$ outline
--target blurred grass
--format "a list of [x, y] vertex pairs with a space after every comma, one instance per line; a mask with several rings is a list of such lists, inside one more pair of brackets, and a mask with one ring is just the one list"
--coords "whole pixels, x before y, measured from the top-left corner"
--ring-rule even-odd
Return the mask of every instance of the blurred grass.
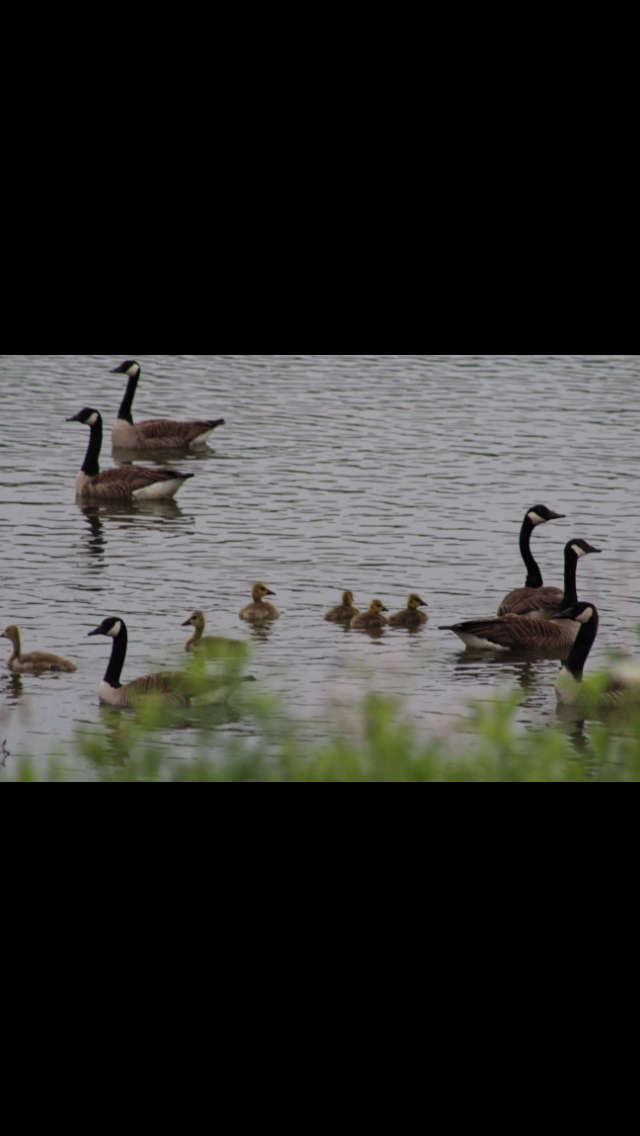
[[[205, 660], [194, 660], [188, 673], [197, 705], [186, 710], [162, 707], [153, 698], [136, 714], [103, 708], [102, 717], [108, 729], [78, 732], [73, 753], [52, 757], [46, 775], [30, 760], [9, 760], [0, 777], [5, 782], [88, 780], [110, 783], [143, 782], [358, 783], [469, 782], [634, 782], [640, 780], [640, 711], [587, 722], [571, 718], [553, 728], [524, 732], [515, 719], [522, 695], [498, 696], [492, 702], [472, 705], [470, 717], [442, 734], [426, 734], [415, 723], [400, 700], [370, 690], [355, 704], [330, 706], [323, 719], [324, 742], [309, 741], [308, 723], [296, 722], [277, 701], [246, 681], [242, 659], [222, 656], [213, 677]], [[195, 756], [191, 761], [174, 752], [163, 736], [167, 728], [189, 730]], [[219, 729], [231, 717], [251, 719], [250, 736]]]

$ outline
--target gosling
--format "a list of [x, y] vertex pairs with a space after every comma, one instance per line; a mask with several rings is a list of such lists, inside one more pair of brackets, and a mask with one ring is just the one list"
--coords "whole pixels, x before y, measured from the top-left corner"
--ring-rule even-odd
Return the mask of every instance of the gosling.
[[244, 653], [247, 651], [247, 645], [240, 641], [222, 637], [207, 636], [203, 638], [206, 625], [206, 618], [203, 612], [196, 610], [182, 626], [193, 628], [193, 633], [185, 644], [185, 651], [192, 653], [202, 653], [214, 656], [229, 651]]
[[243, 621], [255, 624], [261, 624], [279, 619], [280, 617], [280, 612], [274, 605], [264, 600], [264, 596], [271, 596], [276, 595], [263, 583], [257, 583], [253, 586], [252, 593], [253, 602], [240, 612], [240, 617]]
[[325, 615], [324, 619], [329, 622], [344, 624], [350, 624], [354, 618], [360, 615], [359, 611], [354, 605], [354, 597], [352, 591], [347, 591], [343, 593], [341, 605], [334, 608]]
[[407, 602], [407, 608], [393, 616], [389, 620], [389, 625], [393, 628], [400, 628], [412, 630], [420, 629], [428, 623], [429, 617], [426, 613], [420, 611], [420, 608], [428, 606], [419, 594], [414, 594], [409, 595]]
[[15, 625], [7, 628], [1, 636], [7, 639], [12, 643], [13, 649], [7, 664], [9, 670], [15, 673], [43, 674], [48, 672], [53, 673], [73, 673], [77, 671], [77, 665], [63, 657], [38, 651], [23, 654], [21, 629]]
[[350, 625], [352, 629], [368, 631], [380, 631], [389, 624], [383, 613], [388, 612], [388, 608], [384, 605], [382, 601], [376, 599], [370, 602], [368, 612], [355, 616]]

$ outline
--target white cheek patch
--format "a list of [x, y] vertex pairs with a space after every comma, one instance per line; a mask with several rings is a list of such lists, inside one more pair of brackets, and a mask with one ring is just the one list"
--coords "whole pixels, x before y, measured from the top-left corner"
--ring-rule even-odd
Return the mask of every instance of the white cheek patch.
[[119, 620], [114, 626], [111, 631], [107, 633], [109, 637], [116, 638], [120, 633], [122, 629], [122, 624]]
[[577, 557], [580, 558], [585, 557], [586, 553], [584, 549], [577, 545], [572, 545], [572, 548]]
[[534, 512], [529, 513], [529, 518], [533, 525], [536, 526], [546, 523], [544, 519]]
[[91, 426], [91, 427], [95, 425], [97, 422], [99, 417], [97, 413], [93, 413], [87, 421], [87, 425]]
[[140, 373], [140, 368], [136, 363], [129, 368], [127, 372], [126, 372], [128, 376], [132, 377]]
[[576, 621], [582, 624], [586, 624], [592, 619], [594, 614], [593, 610], [590, 606], [579, 616], [578, 616]]

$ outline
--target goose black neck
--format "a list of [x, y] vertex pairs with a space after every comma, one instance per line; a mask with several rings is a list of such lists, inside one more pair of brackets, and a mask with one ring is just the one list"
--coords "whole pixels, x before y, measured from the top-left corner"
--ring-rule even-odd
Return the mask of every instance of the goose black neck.
[[520, 547], [522, 556], [528, 571], [528, 575], [525, 587], [537, 589], [544, 586], [543, 578], [538, 565], [533, 556], [530, 545], [531, 537], [535, 527], [528, 515], [522, 527], [520, 542]]
[[567, 669], [578, 682], [582, 681], [584, 670], [598, 632], [599, 622], [598, 614], [594, 611], [592, 618], [588, 623], [582, 624], [565, 665]]
[[121, 684], [120, 679], [125, 662], [128, 642], [128, 636], [126, 627], [123, 623], [118, 637], [114, 637], [110, 661], [105, 674], [105, 682], [114, 689], [121, 689]]
[[91, 477], [98, 475], [100, 471], [99, 464], [99, 459], [101, 450], [103, 430], [102, 421], [101, 417], [98, 417], [94, 425], [90, 426], [90, 438], [85, 460], [81, 470], [88, 476]]
[[579, 558], [571, 546], [565, 551], [565, 583], [564, 587], [565, 591], [563, 605], [566, 609], [578, 602], [577, 587], [577, 568]]
[[132, 407], [140, 376], [139, 371], [136, 375], [130, 376], [126, 392], [124, 397], [118, 414], [118, 418], [125, 421], [133, 426]]

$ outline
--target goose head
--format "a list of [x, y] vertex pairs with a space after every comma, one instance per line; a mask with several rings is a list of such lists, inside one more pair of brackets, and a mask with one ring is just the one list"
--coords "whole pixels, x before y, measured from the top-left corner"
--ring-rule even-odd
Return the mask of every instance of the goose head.
[[342, 604], [344, 607], [349, 608], [354, 606], [354, 595], [352, 591], [345, 591], [342, 596]]
[[92, 408], [85, 408], [76, 415], [66, 420], [68, 422], [79, 422], [92, 428], [103, 421], [102, 420], [100, 413]]
[[21, 633], [20, 629], [17, 625], [12, 625], [7, 627], [0, 637], [7, 638], [15, 647], [20, 652]]
[[415, 610], [419, 609], [421, 607], [427, 607], [428, 605], [421, 597], [419, 594], [414, 593], [408, 596], [407, 605], [408, 609]]
[[127, 360], [119, 366], [111, 371], [112, 374], [125, 374], [131, 377], [139, 377], [141, 373], [141, 369], [138, 363], [134, 360]]
[[544, 524], [557, 519], [566, 519], [565, 515], [558, 514], [543, 505], [538, 505], [529, 511], [527, 515], [528, 519], [534, 527]]
[[88, 637], [101, 635], [115, 639], [126, 633], [126, 626], [123, 620], [116, 618], [109, 618], [103, 621], [100, 626], [88, 634]]
[[590, 554], [601, 554], [602, 550], [596, 548], [584, 540], [579, 539], [568, 542], [565, 549], [565, 553], [573, 552], [578, 559]]
[[206, 624], [206, 618], [203, 612], [196, 610], [182, 626], [187, 627], [191, 626], [198, 630], [204, 631]]
[[369, 605], [368, 609], [370, 613], [375, 614], [380, 614], [388, 612], [389, 609], [385, 606], [383, 602], [375, 598]]
[[265, 596], [274, 596], [275, 594], [263, 583], [256, 583], [252, 589], [252, 597], [254, 602], [257, 603], [261, 602]]
[[570, 619], [583, 625], [592, 624], [597, 629], [599, 621], [599, 614], [595, 605], [587, 602], [578, 602], [553, 617], [553, 619]]

